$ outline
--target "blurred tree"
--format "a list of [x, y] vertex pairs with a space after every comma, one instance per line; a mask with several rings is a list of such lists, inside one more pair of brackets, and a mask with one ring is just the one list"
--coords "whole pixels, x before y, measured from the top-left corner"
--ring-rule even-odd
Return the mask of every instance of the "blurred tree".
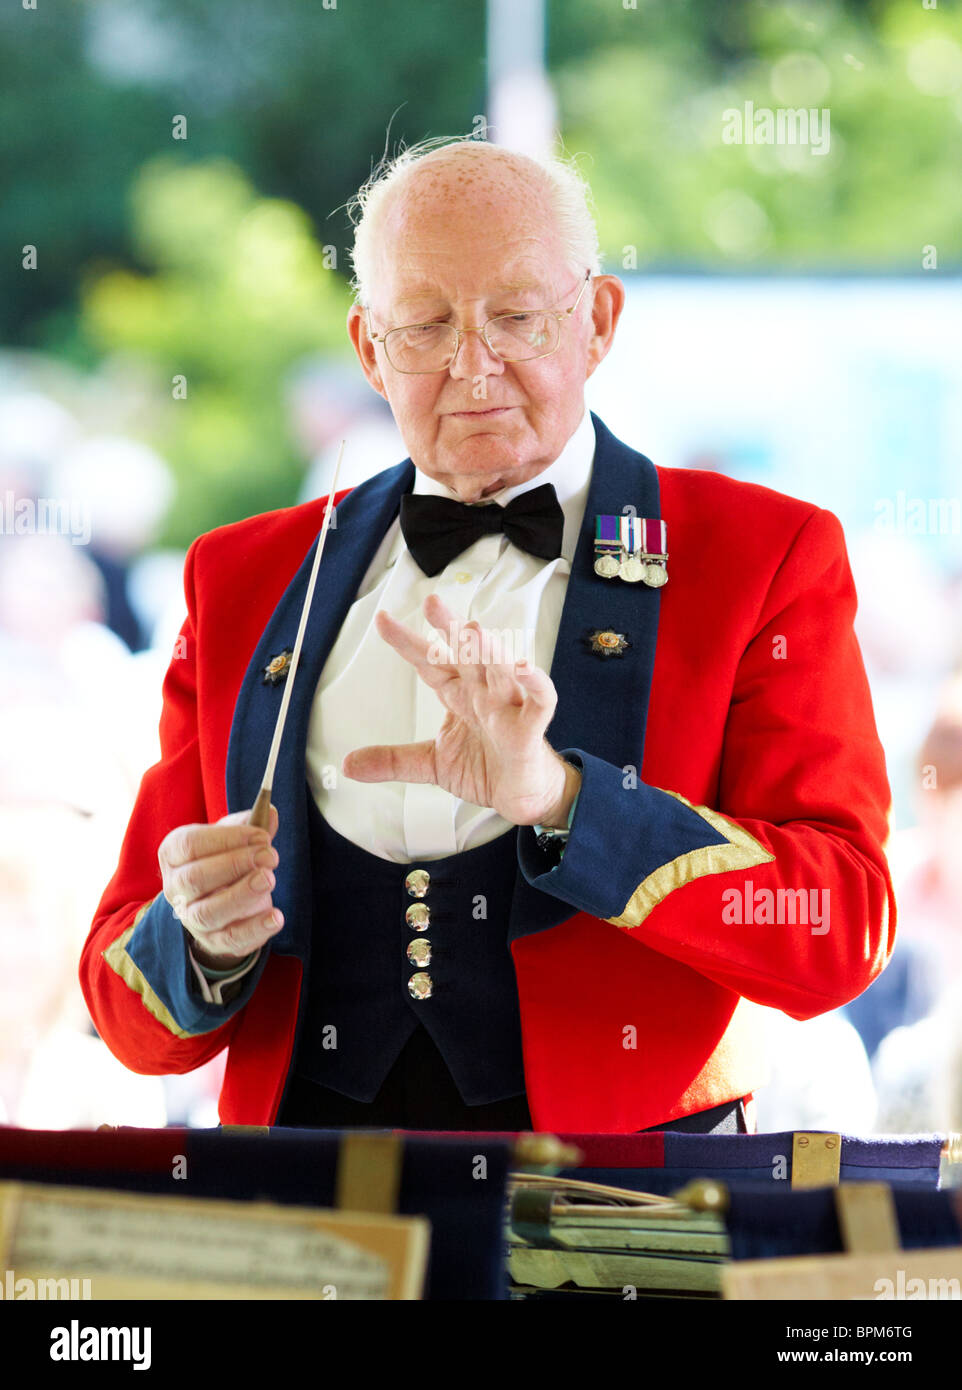
[[[863, 268], [919, 272], [924, 246], [936, 246], [940, 268], [959, 266], [962, 254], [962, 15], [945, 5], [932, 10], [894, 0], [794, 3], [777, 0], [683, 0], [671, 5], [635, 0], [553, 0], [550, 49], [568, 152], [589, 152], [579, 163], [592, 186], [608, 267], [616, 272], [635, 258], [638, 267]], [[830, 138], [825, 155], [803, 145], [727, 144], [722, 140], [725, 110], [743, 111], [749, 100], [758, 108], [828, 109]]]
[[[307, 211], [321, 243], [337, 246], [339, 270], [346, 270], [351, 231], [343, 205], [382, 155], [389, 126], [391, 141], [467, 131], [484, 107], [484, 0], [333, 0], [223, 0], [77, 0], [70, 5], [5, 6], [0, 9], [0, 181], [0, 241], [8, 247], [38, 246], [39, 271], [25, 275], [18, 254], [0, 258], [0, 336], [7, 342], [62, 348], [66, 340], [75, 359], [86, 360], [83, 343], [69, 341], [74, 288], [80, 267], [93, 258], [128, 259], [134, 254], [125, 225], [126, 190], [139, 165], [168, 149], [197, 162], [224, 155], [241, 167], [261, 194], [293, 200]], [[187, 116], [187, 141], [172, 139], [172, 119]]]
[[186, 545], [198, 531], [295, 500], [303, 469], [285, 425], [282, 383], [287, 368], [307, 354], [343, 349], [346, 339], [344, 320], [352, 296], [314, 236], [307, 214], [291, 202], [257, 198], [245, 175], [227, 160], [185, 165], [166, 154], [145, 165], [133, 182], [131, 237], [138, 262], [154, 267], [153, 275], [118, 267], [87, 274], [81, 293], [81, 327], [100, 353], [134, 354], [154, 367], [158, 396], [169, 400], [159, 436], [150, 440], [172, 463], [179, 482], [179, 502], [170, 520], [167, 540]]
[[[343, 345], [351, 230], [344, 205], [389, 143], [470, 131], [485, 108], [483, 0], [104, 0], [77, 0], [73, 5], [0, 10], [0, 170], [5, 196], [0, 201], [0, 332], [6, 344], [40, 348], [83, 367], [120, 354], [151, 363], [165, 410], [150, 439], [177, 468], [182, 490], [168, 540], [182, 543], [210, 525], [294, 500], [301, 466], [283, 420], [282, 377], [302, 353]], [[923, 246], [935, 246], [941, 270], [962, 264], [962, 18], [954, 6], [873, 0], [548, 0], [550, 64], [559, 94], [565, 148], [577, 153], [593, 189], [608, 268], [862, 268], [919, 271]], [[829, 108], [832, 143], [824, 156], [803, 146], [724, 143], [724, 112], [759, 107]], [[38, 270], [21, 269], [20, 247], [38, 246]], [[171, 380], [186, 376], [187, 398], [171, 400]], [[187, 140], [171, 138], [177, 116], [187, 118]]]

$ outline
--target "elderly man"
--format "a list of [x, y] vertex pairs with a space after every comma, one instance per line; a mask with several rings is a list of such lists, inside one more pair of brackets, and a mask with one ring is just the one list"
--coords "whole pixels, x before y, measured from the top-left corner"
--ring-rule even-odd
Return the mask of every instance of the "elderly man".
[[672, 1127], [709, 1131], [751, 1127], [748, 1099], [767, 1074], [757, 1003], [806, 1019], [851, 1000], [883, 969], [893, 946], [894, 904], [884, 855], [890, 792], [853, 625], [855, 596], [839, 522], [819, 507], [714, 474], [657, 468], [585, 411], [583, 385], [611, 348], [625, 292], [601, 267], [584, 188], [571, 168], [469, 140], [417, 146], [378, 171], [359, 196], [354, 259], [358, 296], [347, 326], [365, 378], [389, 402], [411, 457], [337, 498], [280, 751], [269, 833], [245, 824], [264, 768], [326, 500], [255, 517], [198, 538], [186, 558], [187, 620], [164, 686], [160, 762], [145, 774], [115, 874], [99, 905], [80, 971], [100, 1036], [138, 1072], [186, 1072], [229, 1047], [220, 1111], [224, 1122], [617, 1132]]

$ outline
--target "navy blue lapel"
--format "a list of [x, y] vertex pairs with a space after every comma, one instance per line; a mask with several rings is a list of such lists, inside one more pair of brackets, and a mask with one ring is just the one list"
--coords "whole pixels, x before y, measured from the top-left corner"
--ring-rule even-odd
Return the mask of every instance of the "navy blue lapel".
[[[373, 556], [398, 512], [402, 495], [412, 487], [416, 470], [409, 459], [355, 487], [338, 505], [325, 544], [274, 776], [272, 799], [280, 818], [274, 844], [280, 858], [273, 903], [284, 913], [285, 925], [272, 942], [272, 950], [305, 957], [309, 951], [312, 894], [309, 862], [304, 849], [308, 842], [305, 794], [306, 741], [312, 703], [323, 667]], [[232, 812], [251, 807], [260, 788], [284, 687], [264, 685], [262, 672], [272, 657], [293, 647], [316, 549], [316, 539], [279, 603], [260, 638], [239, 691], [231, 727], [225, 779], [228, 808]]]
[[[579, 748], [619, 767], [633, 767], [640, 778], [648, 704], [656, 648], [661, 590], [639, 583], [600, 578], [593, 570], [596, 515], [622, 515], [631, 506], [639, 517], [658, 518], [661, 514], [657, 472], [649, 459], [622, 444], [592, 412], [596, 438], [596, 449], [584, 517], [572, 566], [550, 673], [558, 695], [558, 706], [545, 735], [554, 749]], [[519, 869], [509, 922], [508, 939], [557, 925], [574, 915], [571, 905], [531, 887]], [[586, 638], [592, 631], [609, 628], [626, 635], [631, 647], [621, 656], [604, 658], [592, 653]]]
[[[594, 414], [596, 449], [584, 518], [575, 553], [550, 674], [558, 693], [558, 707], [546, 735], [555, 749], [578, 747], [620, 766], [634, 765], [640, 776], [647, 709], [657, 636], [660, 590], [598, 577], [593, 571], [595, 515], [620, 514], [630, 505], [642, 517], [661, 516], [657, 475], [650, 461], [618, 441]], [[328, 534], [275, 774], [272, 798], [280, 817], [275, 842], [281, 865], [272, 901], [284, 913], [285, 926], [272, 943], [272, 950], [307, 957], [311, 930], [311, 879], [306, 847], [305, 756], [311, 705], [323, 667], [374, 553], [399, 510], [401, 496], [414, 485], [415, 467], [409, 459], [354, 488], [336, 509], [336, 524]], [[233, 812], [252, 806], [259, 790], [283, 690], [263, 683], [263, 672], [271, 657], [293, 646], [315, 551], [315, 541], [277, 606], [256, 647], [238, 695], [231, 728], [225, 780], [228, 809]], [[508, 938], [562, 923], [574, 914], [570, 905], [531, 887], [518, 869]], [[632, 647], [621, 657], [602, 658], [591, 653], [586, 638], [593, 629], [610, 628], [627, 635]]]

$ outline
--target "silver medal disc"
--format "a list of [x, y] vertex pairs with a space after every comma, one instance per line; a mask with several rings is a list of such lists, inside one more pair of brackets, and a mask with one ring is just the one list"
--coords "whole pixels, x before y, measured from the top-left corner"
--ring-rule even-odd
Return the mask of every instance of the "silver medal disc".
[[667, 583], [668, 577], [666, 567], [656, 563], [648, 563], [645, 567], [644, 579], [646, 584], [651, 587], [660, 587]]
[[618, 575], [620, 566], [617, 558], [610, 554], [604, 554], [595, 559], [594, 565], [594, 570], [600, 576], [606, 578], [612, 578]]
[[637, 555], [629, 555], [620, 563], [619, 574], [621, 579], [632, 583], [640, 581], [645, 577], [646, 567], [643, 561]]

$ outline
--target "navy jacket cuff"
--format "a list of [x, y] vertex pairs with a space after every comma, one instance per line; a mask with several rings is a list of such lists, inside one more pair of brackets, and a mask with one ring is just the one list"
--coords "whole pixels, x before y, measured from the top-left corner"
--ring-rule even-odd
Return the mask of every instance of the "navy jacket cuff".
[[730, 841], [684, 801], [670, 793], [641, 782], [634, 769], [618, 767], [581, 749], [558, 750], [561, 756], [581, 770], [582, 782], [563, 858], [552, 866], [552, 852], [539, 849], [533, 827], [521, 827], [518, 845], [519, 866], [528, 883], [597, 918], [610, 919], [621, 915], [638, 887], [649, 875], [678, 857], [709, 846], [728, 846]]
[[188, 935], [164, 895], [159, 893], [141, 917], [126, 946], [126, 954], [178, 1026], [191, 1036], [216, 1030], [244, 1006], [253, 993], [262, 973], [268, 952], [263, 950], [257, 963], [242, 980], [242, 988], [230, 1001], [220, 1005], [205, 1002], [200, 994], [188, 954]]

